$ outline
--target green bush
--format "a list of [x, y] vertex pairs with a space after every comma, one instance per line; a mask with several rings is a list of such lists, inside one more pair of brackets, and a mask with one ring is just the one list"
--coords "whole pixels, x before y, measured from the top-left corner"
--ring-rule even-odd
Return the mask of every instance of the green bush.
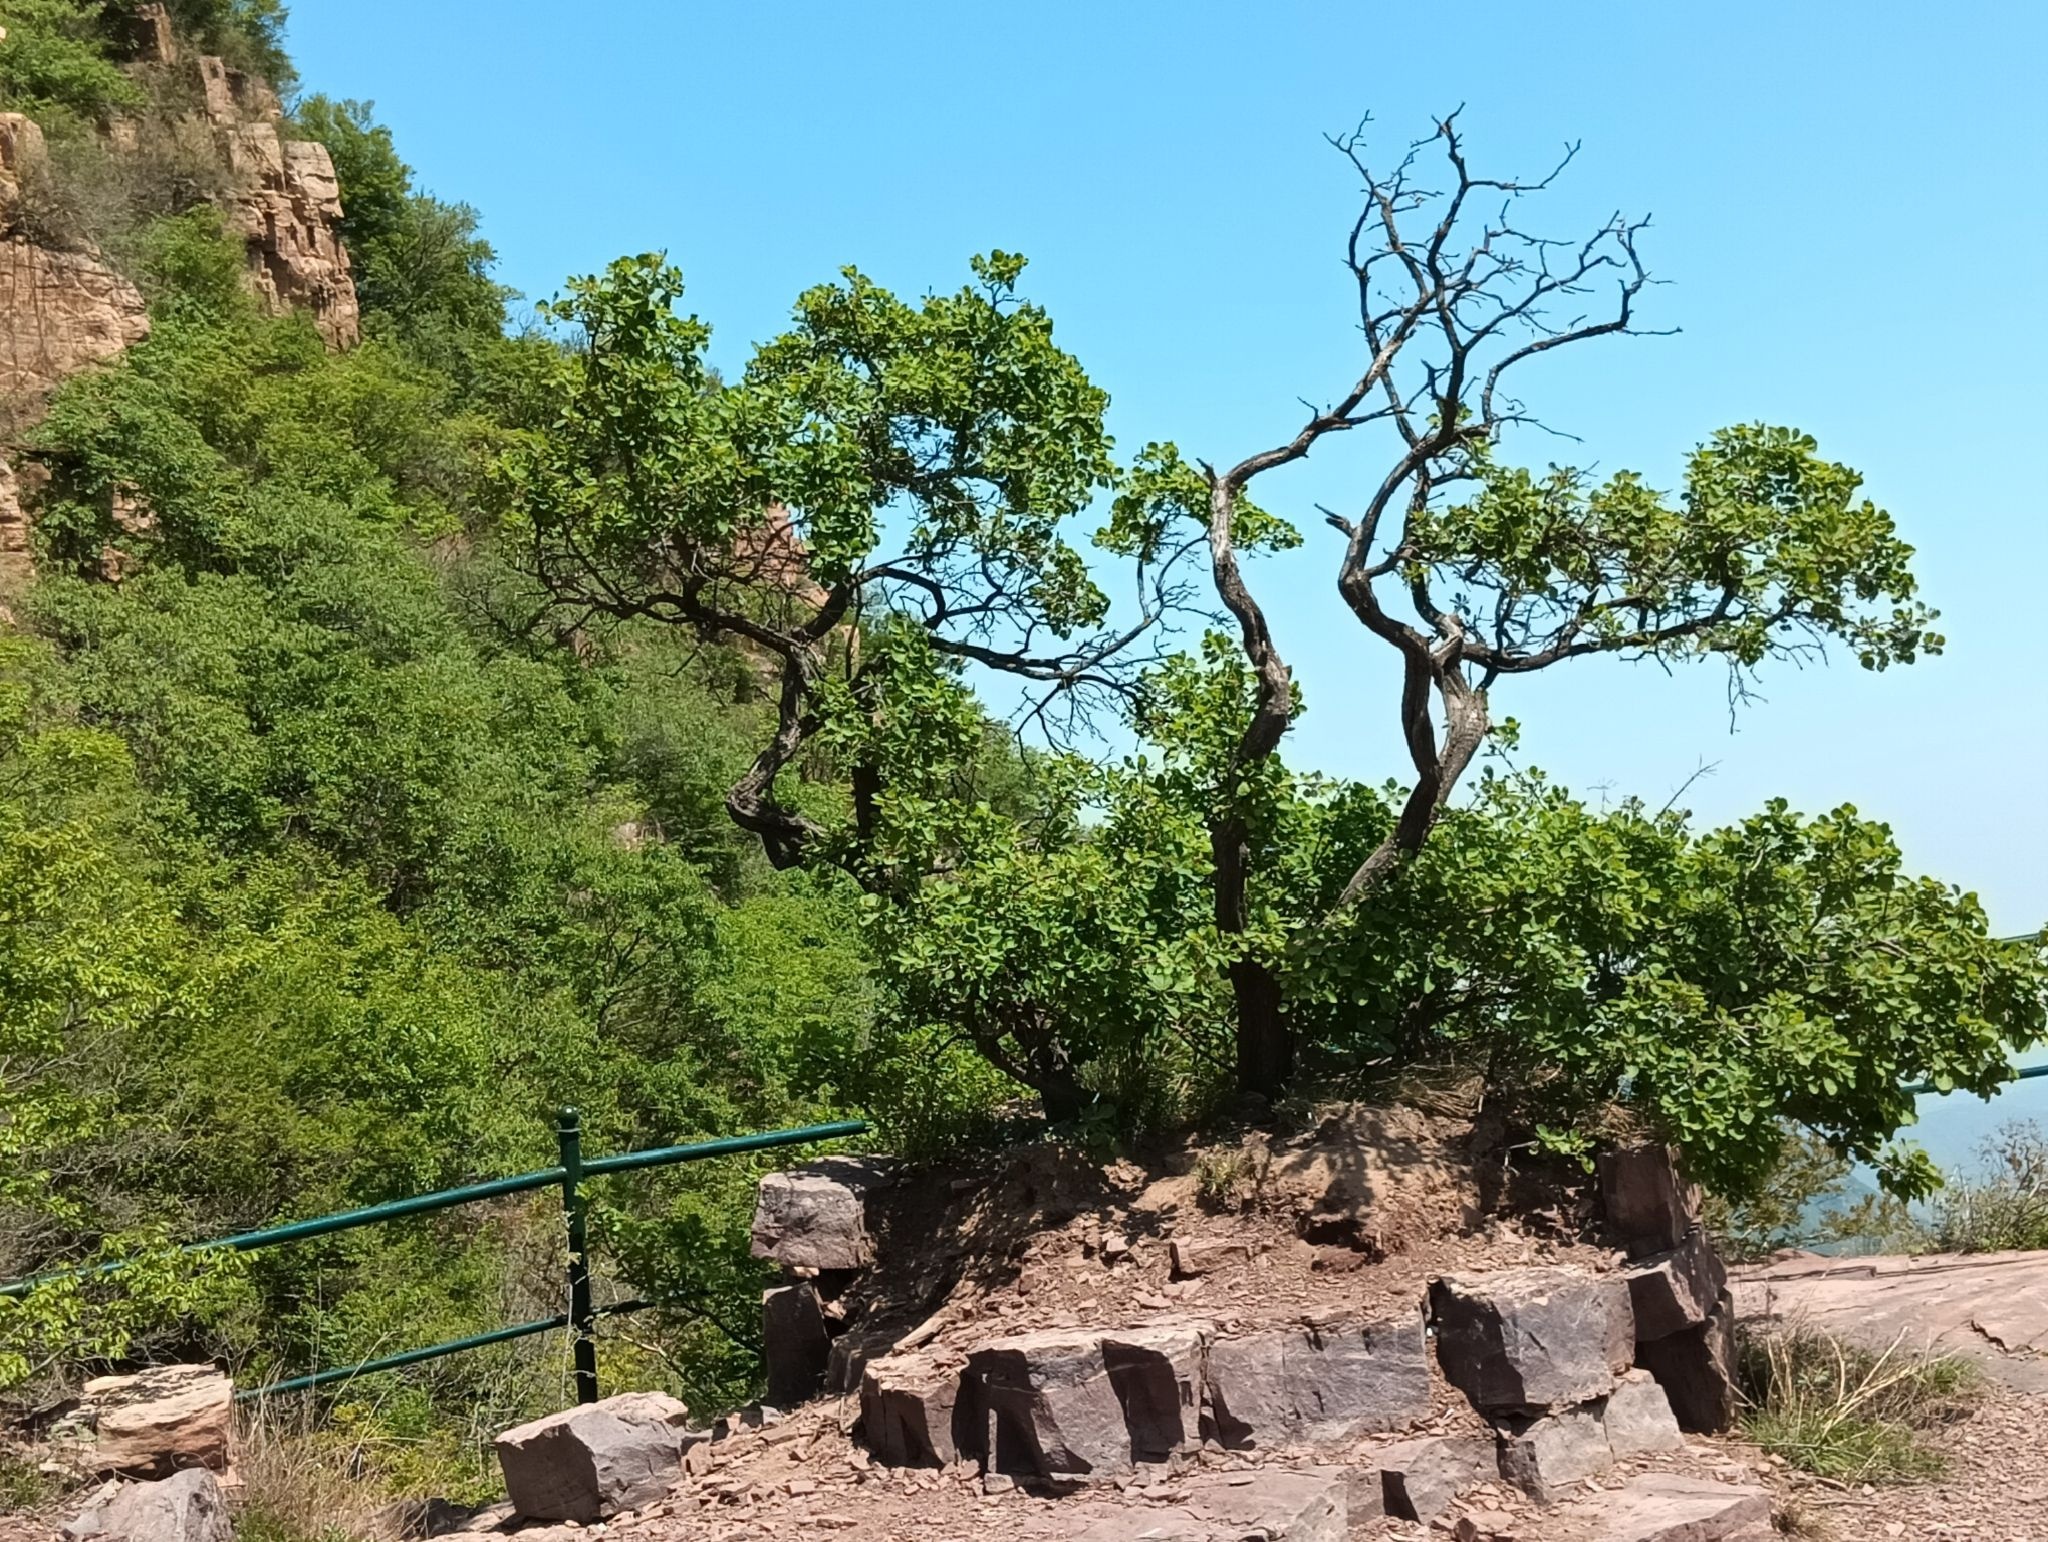
[[0, 27], [5, 27], [5, 42], [0, 44], [0, 109], [25, 112], [37, 119], [61, 113], [92, 121], [141, 105], [144, 95], [109, 56], [103, 6], [96, 0], [0, 0]]

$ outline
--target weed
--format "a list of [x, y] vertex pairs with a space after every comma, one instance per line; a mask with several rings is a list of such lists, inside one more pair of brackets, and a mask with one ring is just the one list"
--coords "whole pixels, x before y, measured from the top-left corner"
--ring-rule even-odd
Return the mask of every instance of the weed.
[[1955, 1357], [1917, 1357], [1902, 1351], [1898, 1339], [1878, 1354], [1809, 1327], [1751, 1335], [1743, 1345], [1740, 1369], [1750, 1409], [1744, 1420], [1745, 1434], [1764, 1450], [1816, 1475], [1845, 1481], [1877, 1483], [1931, 1477], [1942, 1471], [1942, 1458], [1923, 1443], [1923, 1433], [1967, 1413], [1979, 1386], [1976, 1368]]
[[61, 1486], [44, 1473], [28, 1453], [10, 1448], [0, 1448], [0, 1514], [16, 1514], [44, 1504], [55, 1496]]
[[1196, 1194], [1199, 1203], [1207, 1209], [1222, 1210], [1235, 1205], [1252, 1176], [1252, 1162], [1241, 1148], [1203, 1152], [1195, 1164]]

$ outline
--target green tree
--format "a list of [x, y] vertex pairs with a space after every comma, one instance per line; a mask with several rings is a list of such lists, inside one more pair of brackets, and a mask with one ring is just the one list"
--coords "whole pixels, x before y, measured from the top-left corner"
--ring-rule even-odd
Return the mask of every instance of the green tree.
[[[1582, 240], [1560, 242], [1528, 233], [1521, 206], [1549, 184], [1476, 177], [1452, 118], [1385, 173], [1370, 165], [1358, 134], [1336, 141], [1365, 181], [1365, 199], [1345, 252], [1357, 291], [1363, 363], [1355, 379], [1288, 440], [1236, 461], [1190, 467], [1173, 445], [1150, 446], [1120, 506], [1111, 537], [1122, 550], [1148, 550], [1187, 524], [1206, 535], [1215, 594], [1233, 619], [1257, 688], [1211, 806], [1218, 928], [1238, 942], [1239, 1081], [1270, 1093], [1291, 1074], [1296, 1040], [1273, 957], [1262, 957], [1250, 937], [1251, 815], [1230, 792], [1277, 749], [1295, 710], [1293, 681], [1240, 557], [1277, 537], [1274, 517], [1246, 500], [1254, 485], [1335, 438], [1359, 434], [1389, 447], [1350, 510], [1325, 514], [1336, 535], [1335, 588], [1354, 617], [1402, 666], [1397, 725], [1415, 773], [1397, 817], [1294, 946], [1326, 947], [1332, 924], [1419, 852], [1493, 726], [1492, 693], [1503, 682], [1599, 653], [1669, 665], [1698, 657], [1725, 659], [1737, 694], [1764, 659], [1809, 656], [1838, 641], [1874, 670], [1940, 649], [1889, 515], [1858, 495], [1858, 475], [1819, 456], [1811, 438], [1792, 430], [1757, 426], [1722, 430], [1689, 458], [1683, 492], [1674, 500], [1627, 471], [1598, 482], [1572, 467], [1533, 473], [1502, 460], [1501, 439], [1531, 415], [1509, 392], [1526, 364], [1557, 349], [1636, 330], [1636, 304], [1649, 278], [1637, 250], [1643, 224], [1617, 217]], [[1423, 185], [1417, 163], [1434, 146], [1446, 159], [1444, 191]], [[1604, 312], [1588, 312], [1588, 295], [1611, 295]]]
[[[774, 679], [775, 717], [724, 804], [779, 867], [823, 863], [846, 873], [881, 904], [957, 915], [957, 895], [934, 875], [962, 873], [1010, 839], [1004, 815], [987, 807], [975, 786], [992, 764], [982, 716], [956, 675], [968, 663], [1005, 672], [1042, 691], [1046, 711], [1094, 692], [1127, 691], [1166, 592], [1154, 562], [1148, 612], [1132, 629], [1106, 626], [1108, 603], [1064, 529], [1113, 477], [1101, 393], [1054, 340], [1047, 316], [1015, 295], [1023, 261], [1000, 253], [975, 261], [976, 285], [911, 306], [855, 272], [800, 297], [792, 330], [761, 347], [736, 383], [723, 383], [704, 362], [709, 328], [676, 312], [681, 278], [657, 257], [620, 260], [604, 276], [575, 281], [549, 312], [581, 337], [539, 388], [558, 409], [499, 458], [497, 491], [534, 573], [570, 618], [650, 618], [709, 640], [733, 640]], [[975, 1019], [964, 1032], [1063, 1114], [1079, 1108], [1077, 1028], [1048, 979], [949, 996]], [[818, 754], [844, 772], [852, 797], [833, 808], [807, 802], [791, 773]]]

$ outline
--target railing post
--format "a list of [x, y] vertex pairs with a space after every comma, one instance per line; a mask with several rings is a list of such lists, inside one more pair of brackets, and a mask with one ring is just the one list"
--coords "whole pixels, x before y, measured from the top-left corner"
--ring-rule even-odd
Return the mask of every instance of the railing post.
[[558, 1137], [568, 1248], [569, 1324], [572, 1336], [576, 1395], [578, 1403], [587, 1404], [598, 1401], [596, 1353], [586, 1234], [586, 1205], [578, 1187], [582, 1172], [580, 1114], [573, 1108], [562, 1109], [558, 1122]]

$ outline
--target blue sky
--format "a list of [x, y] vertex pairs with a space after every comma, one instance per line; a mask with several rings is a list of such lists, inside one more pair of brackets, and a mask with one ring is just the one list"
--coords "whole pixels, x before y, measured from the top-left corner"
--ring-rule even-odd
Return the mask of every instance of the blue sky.
[[[796, 292], [850, 262], [904, 292], [956, 286], [971, 253], [1000, 246], [1032, 257], [1025, 284], [1112, 399], [1112, 426], [1125, 450], [1164, 437], [1205, 458], [1234, 459], [1292, 432], [1304, 397], [1334, 397], [1356, 372], [1340, 253], [1357, 183], [1320, 137], [1373, 114], [1377, 142], [1392, 149], [1460, 102], [1476, 166], [1506, 174], [1542, 170], [1568, 139], [1584, 143], [1544, 222], [1568, 234], [1616, 209], [1655, 215], [1646, 250], [1660, 279], [1645, 320], [1681, 334], [1569, 349], [1522, 380], [1530, 405], [1584, 443], [1523, 442], [1526, 454], [1632, 467], [1671, 487], [1688, 447], [1720, 425], [1758, 419], [1806, 427], [1898, 518], [1950, 645], [1944, 657], [1878, 676], [1853, 665], [1774, 670], [1731, 734], [1722, 674], [1591, 663], [1502, 689], [1494, 709], [1524, 723], [1524, 757], [1582, 791], [1665, 799], [1702, 761], [1717, 766], [1684, 800], [1704, 821], [1736, 818], [1777, 794], [1810, 811], [1848, 802], [1892, 824], [1913, 865], [1978, 892], [2004, 933], [2048, 921], [2048, 832], [2038, 793], [2044, 695], [2034, 654], [2048, 537], [2037, 461], [2048, 337], [2040, 280], [2048, 227], [2039, 186], [2048, 104], [2035, 73], [2048, 50], [2048, 7], [1998, 0], [1942, 8], [1881, 3], [1402, 7], [1321, 3], [755, 4], [413, 0], [294, 0], [290, 41], [308, 89], [374, 100], [428, 189], [478, 206], [508, 282], [535, 298], [625, 252], [664, 248], [683, 269], [727, 369], [780, 327]], [[1314, 530], [1304, 551], [1271, 561], [1257, 578], [1310, 702], [1288, 754], [1297, 763], [1374, 779], [1401, 770], [1391, 659], [1343, 613], [1332, 587], [1335, 554], [1311, 507], [1354, 503], [1368, 460], [1321, 452], [1261, 494]]]

